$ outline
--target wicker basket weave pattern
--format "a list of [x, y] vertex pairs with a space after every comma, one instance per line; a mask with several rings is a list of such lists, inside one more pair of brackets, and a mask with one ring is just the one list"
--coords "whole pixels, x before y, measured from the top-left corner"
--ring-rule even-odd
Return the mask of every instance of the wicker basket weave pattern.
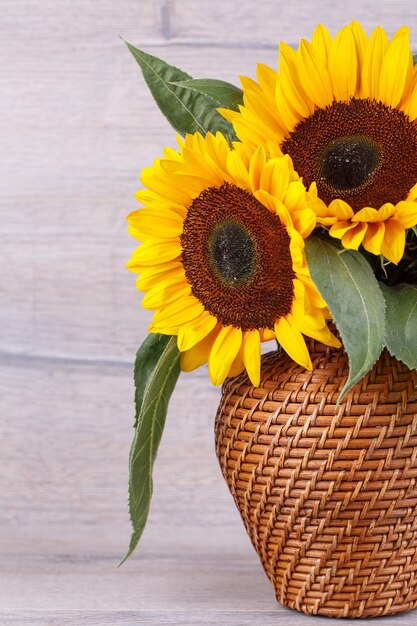
[[417, 606], [417, 375], [385, 352], [372, 370], [337, 406], [337, 399], [348, 372], [346, 353], [312, 342], [310, 348], [314, 369], [308, 373], [285, 355], [270, 354], [263, 357], [261, 385], [254, 389], [244, 374], [226, 382], [216, 421], [216, 446], [220, 465], [252, 542], [259, 555], [280, 602], [303, 612], [334, 617], [368, 617], [397, 613]]

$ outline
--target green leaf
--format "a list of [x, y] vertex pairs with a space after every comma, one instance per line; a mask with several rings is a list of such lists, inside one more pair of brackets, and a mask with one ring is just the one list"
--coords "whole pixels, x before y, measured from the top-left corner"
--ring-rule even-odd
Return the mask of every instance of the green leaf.
[[306, 240], [306, 257], [311, 276], [329, 308], [349, 358], [349, 376], [340, 394], [339, 402], [346, 392], [370, 370], [384, 347], [385, 329], [385, 310], [384, 299], [371, 267], [362, 254], [357, 251], [344, 249], [330, 241], [313, 237]]
[[204, 135], [208, 132], [216, 133], [218, 131], [224, 134], [230, 141], [236, 138], [232, 125], [217, 112], [215, 102], [212, 97], [195, 90], [175, 85], [192, 79], [190, 75], [158, 58], [144, 52], [125, 42], [128, 48], [141, 68], [144, 78], [155, 100], [161, 111], [175, 130], [182, 134], [200, 132]]
[[211, 99], [215, 104], [217, 106], [239, 111], [239, 105], [243, 104], [243, 91], [232, 84], [224, 81], [213, 79], [189, 79], [182, 81], [176, 81], [173, 85], [194, 91], [204, 95]]
[[135, 386], [136, 390], [135, 397], [136, 413], [135, 434], [131, 449], [129, 461], [129, 503], [130, 515], [133, 529], [130, 544], [122, 563], [131, 555], [138, 543], [145, 527], [149, 511], [153, 487], [152, 480], [152, 473], [153, 465], [165, 423], [169, 399], [173, 391], [180, 373], [180, 354], [177, 347], [176, 338], [158, 334], [150, 333], [137, 352], [134, 371]]
[[381, 283], [381, 288], [385, 299], [386, 307], [386, 345], [390, 353], [404, 363], [411, 369], [417, 369], [417, 285], [401, 284], [391, 287]]

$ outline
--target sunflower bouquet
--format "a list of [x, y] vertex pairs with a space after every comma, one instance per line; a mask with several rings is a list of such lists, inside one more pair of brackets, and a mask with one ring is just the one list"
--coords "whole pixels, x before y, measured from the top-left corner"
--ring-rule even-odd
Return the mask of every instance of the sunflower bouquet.
[[390, 40], [379, 26], [368, 37], [358, 23], [352, 22], [332, 37], [321, 24], [315, 29], [311, 42], [302, 40], [297, 49], [281, 42], [277, 70], [258, 63], [255, 80], [242, 77], [242, 89], [217, 79], [195, 79], [179, 69], [127, 44], [162, 112], [177, 132], [178, 148], [169, 148], [140, 174], [143, 188], [135, 194], [142, 207], [128, 215], [129, 233], [141, 242], [127, 266], [138, 275], [136, 288], [145, 293], [141, 304], [154, 312], [150, 332], [138, 352], [135, 365], [136, 401], [136, 430], [130, 458], [130, 508], [133, 532], [127, 557], [137, 545], [147, 520], [152, 489], [152, 468], [165, 421], [168, 401], [181, 371], [191, 371], [207, 363], [211, 382], [215, 385], [244, 372], [255, 388], [261, 381], [261, 343], [273, 340], [297, 363], [308, 370], [312, 365], [305, 337], [347, 352], [350, 370], [338, 400], [369, 372], [384, 348], [413, 370], [417, 366], [417, 71], [410, 48], [408, 28], [400, 28]]

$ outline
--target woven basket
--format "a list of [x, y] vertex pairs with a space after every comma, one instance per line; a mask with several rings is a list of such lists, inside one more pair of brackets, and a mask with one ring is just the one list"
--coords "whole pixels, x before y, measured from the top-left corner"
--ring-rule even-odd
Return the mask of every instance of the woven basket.
[[222, 472], [234, 498], [252, 542], [274, 587], [279, 602], [299, 611], [333, 617], [366, 617], [388, 615], [417, 607], [417, 374], [385, 353], [370, 372], [336, 407], [338, 395], [348, 373], [347, 357], [344, 352], [312, 342], [310, 348], [314, 369], [309, 373], [283, 354], [271, 353], [263, 357], [261, 385], [255, 389], [244, 374], [226, 382], [216, 420], [216, 448]]

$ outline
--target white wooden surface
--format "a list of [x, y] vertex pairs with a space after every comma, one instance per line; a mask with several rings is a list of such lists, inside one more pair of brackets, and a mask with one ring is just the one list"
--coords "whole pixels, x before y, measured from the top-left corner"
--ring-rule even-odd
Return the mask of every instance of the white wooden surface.
[[[219, 392], [211, 387], [204, 370], [182, 378], [173, 398], [155, 472], [155, 495], [148, 527], [138, 552], [120, 569], [115, 568], [129, 541], [126, 486], [128, 451], [132, 434], [132, 361], [150, 318], [140, 308], [140, 297], [124, 264], [135, 244], [126, 235], [125, 214], [136, 207], [133, 197], [140, 168], [150, 163], [175, 136], [152, 102], [135, 65], [117, 35], [201, 77], [216, 76], [236, 83], [238, 74], [253, 75], [256, 60], [275, 65], [278, 39], [294, 42], [309, 34], [319, 19], [334, 30], [356, 16], [368, 29], [380, 22], [391, 33], [403, 23], [411, 24], [413, 41], [417, 43], [417, 5], [413, 2], [364, 2], [234, 0], [0, 0], [1, 73], [0, 118], [2, 144], [0, 182], [0, 343], [0, 624], [24, 625], [202, 625], [251, 626], [270, 624], [329, 624], [329, 620], [304, 617], [278, 606], [220, 476], [213, 449], [213, 420]], [[417, 625], [417, 613], [371, 623]]]

